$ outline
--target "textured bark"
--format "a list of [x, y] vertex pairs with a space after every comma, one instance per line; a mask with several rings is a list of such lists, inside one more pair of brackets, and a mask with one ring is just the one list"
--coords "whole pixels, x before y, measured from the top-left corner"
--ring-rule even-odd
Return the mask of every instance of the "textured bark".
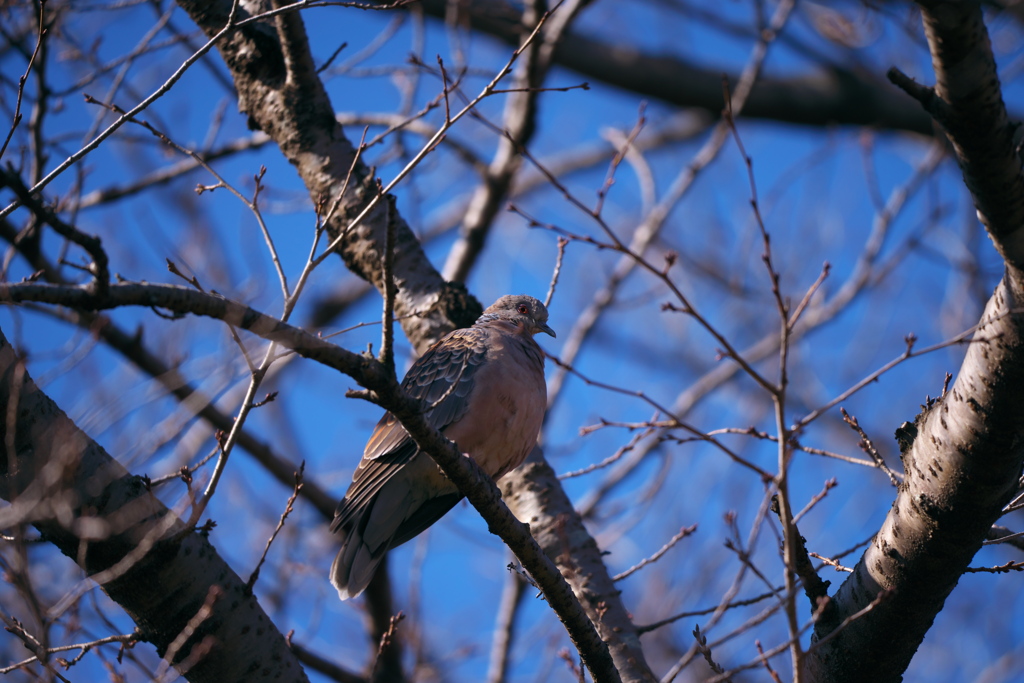
[[[415, 236], [395, 208], [393, 198], [388, 196], [354, 227], [351, 222], [378, 193], [377, 180], [365, 164], [356, 158], [356, 151], [335, 118], [335, 112], [314, 67], [298, 11], [246, 25], [227, 34], [217, 46], [232, 75], [238, 93], [240, 110], [248, 116], [250, 127], [264, 132], [275, 142], [302, 179], [315, 205], [324, 200], [328, 209], [344, 188], [345, 193], [327, 227], [331, 239], [346, 234], [338, 251], [348, 268], [383, 292], [384, 282], [381, 256], [389, 221], [394, 229], [394, 275], [398, 290], [394, 309], [408, 338], [421, 352], [452, 328], [469, 326], [482, 312], [482, 306], [459, 284], [446, 283], [430, 263]], [[231, 1], [199, 2], [181, 0], [179, 4], [209, 37], [226, 27], [232, 5]], [[242, 4], [239, 8], [238, 21], [249, 17]], [[352, 170], [347, 187], [344, 181]], [[312, 240], [312, 229], [305, 238]]]
[[927, 631], [1005, 505], [1016, 491], [1024, 457], [1024, 416], [1019, 388], [1024, 385], [1024, 316], [1008, 312], [1024, 308], [1021, 286], [1010, 287], [1005, 278], [991, 299], [956, 380], [948, 394], [916, 418], [916, 438], [903, 456], [906, 478], [881, 529], [854, 570], [833, 597], [834, 612], [815, 626], [815, 641], [825, 638], [845, 619], [867, 607], [885, 591], [894, 591], [864, 616], [852, 622], [808, 654], [808, 669], [816, 681], [899, 681]]
[[880, 531], [815, 628], [814, 642], [805, 662], [812, 681], [900, 681], [912, 657], [959, 578], [1018, 487], [1024, 459], [1024, 411], [1020, 397], [1024, 379], [1024, 285], [1021, 270], [1021, 227], [1024, 222], [1024, 185], [1021, 181], [1021, 162], [1015, 151], [980, 7], [974, 3], [920, 3], [938, 82], [934, 90], [918, 86], [896, 72], [893, 78], [943, 124], [953, 145], [980, 217], [1006, 263], [1006, 273], [987, 306], [952, 389], [918, 416], [902, 458], [907, 476]]
[[[18, 522], [32, 523], [43, 536], [92, 576], [111, 568], [146, 541], [156, 541], [150, 551], [130, 564], [126, 571], [103, 584], [103, 590], [128, 613], [141, 630], [141, 639], [152, 643], [162, 657], [190, 621], [198, 624], [195, 632], [177, 652], [176, 666], [209, 646], [185, 675], [192, 682], [257, 681], [306, 681], [306, 676], [280, 633], [242, 581], [220, 557], [205, 535], [192, 532], [177, 540], [170, 539], [182, 529], [181, 521], [165, 519], [171, 512], [151, 494], [142, 478], [131, 475], [83, 432], [31, 381], [7, 340], [0, 333], [0, 434], [6, 447], [0, 461], [0, 495], [12, 504], [2, 512], [0, 526], [7, 528]], [[218, 593], [208, 618], [195, 619], [214, 587]]]
[[657, 680], [645, 660], [638, 633], [620, 597], [621, 592], [615, 585], [601, 559], [601, 551], [586, 529], [554, 472], [536, 448], [526, 463], [502, 479], [501, 488], [504, 499], [514, 514], [530, 526], [531, 533], [551, 560], [555, 562], [592, 621], [597, 625], [599, 634], [607, 644], [616, 667], [624, 683], [652, 682]]
[[957, 155], [965, 183], [972, 194], [979, 217], [1005, 261], [1020, 270], [1024, 270], [1024, 175], [1015, 142], [1015, 132], [1020, 124], [1011, 124], [1004, 105], [995, 62], [980, 6], [972, 2], [922, 3], [922, 14], [936, 76], [934, 95], [925, 106], [944, 127]]

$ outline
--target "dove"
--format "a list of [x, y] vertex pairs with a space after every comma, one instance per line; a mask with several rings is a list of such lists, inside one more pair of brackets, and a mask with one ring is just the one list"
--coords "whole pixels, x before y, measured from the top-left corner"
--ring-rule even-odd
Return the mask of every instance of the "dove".
[[[549, 313], [543, 303], [528, 295], [506, 295], [487, 308], [471, 327], [455, 330], [430, 347], [411, 367], [402, 381], [402, 388], [422, 405], [424, 418], [496, 481], [521, 464], [536, 443], [546, 408], [544, 356], [533, 335], [541, 332], [556, 336], [547, 323]], [[329, 575], [342, 600], [357, 596], [367, 587], [386, 552], [423, 532], [456, 505], [462, 496], [429, 456], [421, 450], [390, 411], [381, 418], [368, 441], [347, 493], [340, 502], [330, 529], [341, 537], [341, 544]]]

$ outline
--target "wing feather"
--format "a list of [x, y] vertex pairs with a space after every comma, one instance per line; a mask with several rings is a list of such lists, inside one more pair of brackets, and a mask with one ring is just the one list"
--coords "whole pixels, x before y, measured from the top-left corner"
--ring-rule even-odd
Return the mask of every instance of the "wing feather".
[[[428, 423], [441, 431], [461, 418], [468, 410], [468, 398], [473, 391], [475, 371], [485, 360], [489, 330], [485, 328], [466, 328], [454, 331], [433, 346], [412, 365], [402, 382], [402, 388], [414, 398], [420, 400]], [[415, 443], [395, 417], [388, 411], [378, 423], [365, 448], [363, 458], [353, 474], [352, 484], [339, 505], [331, 527], [332, 531], [342, 528], [365, 507], [389, 480], [419, 452]]]

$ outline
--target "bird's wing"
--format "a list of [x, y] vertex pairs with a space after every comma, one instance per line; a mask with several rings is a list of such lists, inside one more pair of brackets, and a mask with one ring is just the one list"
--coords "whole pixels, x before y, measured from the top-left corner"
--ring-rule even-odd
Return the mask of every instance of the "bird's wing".
[[[420, 400], [427, 422], [441, 431], [464, 416], [469, 407], [468, 400], [473, 388], [475, 371], [483, 362], [487, 353], [489, 330], [485, 328], [466, 328], [452, 332], [432, 347], [412, 365], [402, 383], [403, 389], [414, 398]], [[332, 532], [345, 525], [348, 520], [377, 494], [385, 483], [419, 452], [416, 444], [393, 415], [388, 411], [380, 420], [366, 445], [363, 457], [353, 475], [353, 482], [345, 496], [339, 504], [332, 527]]]

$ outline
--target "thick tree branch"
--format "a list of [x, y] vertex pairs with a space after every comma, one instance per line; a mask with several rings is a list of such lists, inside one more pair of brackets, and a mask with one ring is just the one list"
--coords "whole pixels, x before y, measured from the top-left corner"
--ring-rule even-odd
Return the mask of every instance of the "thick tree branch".
[[518, 518], [527, 522], [533, 535], [537, 539], [547, 556], [558, 563], [576, 595], [597, 625], [602, 638], [608, 643], [609, 650], [624, 683], [652, 682], [657, 680], [646, 662], [637, 630], [621, 599], [621, 590], [616, 587], [601, 559], [601, 551], [586, 529], [561, 485], [556, 474], [544, 459], [538, 447], [525, 463], [502, 479], [501, 488], [505, 499]]
[[496, 485], [473, 460], [463, 457], [455, 445], [426, 423], [420, 404], [403, 393], [394, 376], [372, 357], [358, 355], [241, 304], [210, 294], [181, 286], [126, 283], [112, 284], [105, 296], [97, 296], [86, 286], [21, 283], [0, 285], [0, 300], [13, 303], [31, 301], [91, 309], [104, 309], [131, 305], [163, 308], [179, 315], [192, 314], [223, 320], [348, 375], [369, 390], [374, 401], [394, 414], [422, 449], [432, 457], [488, 523], [489, 529], [505, 542], [537, 582], [549, 604], [561, 620], [596, 681], [618, 681], [619, 677], [605, 644], [558, 569], [547, 557], [530, 534], [529, 527], [518, 521], [502, 501]]
[[[1006, 273], [987, 306], [952, 389], [915, 419], [916, 438], [903, 454], [906, 478], [884, 523], [858, 565], [833, 598], [836, 610], [815, 624], [815, 642], [805, 661], [815, 681], [899, 681], [947, 597], [1017, 488], [1024, 460], [1024, 415], [1019, 398], [1024, 375], [1024, 282], [1021, 276], [1024, 196], [1020, 161], [1015, 152], [980, 5], [963, 2], [921, 2], [922, 12], [938, 82], [932, 94], [904, 83], [939, 118], [955, 148], [978, 213], [1006, 264]], [[874, 604], [860, 619], [849, 619]]]
[[[276, 143], [302, 179], [315, 206], [324, 200], [329, 208], [337, 202], [326, 223], [331, 240], [345, 235], [338, 250], [350, 270], [373, 284], [383, 294], [384, 282], [381, 254], [390, 220], [395, 233], [393, 269], [398, 291], [394, 308], [411, 343], [421, 352], [451, 329], [470, 325], [482, 311], [481, 305], [460, 286], [445, 282], [429, 262], [415, 236], [397, 211], [389, 210], [390, 199], [377, 200], [378, 184], [335, 118], [334, 109], [316, 72], [304, 67], [311, 63], [300, 13], [292, 12], [287, 20], [254, 22], [228, 34], [216, 44], [234, 79], [239, 98], [239, 109], [249, 117], [249, 127], [263, 131]], [[226, 24], [233, 4], [229, 1], [202, 2], [179, 0], [179, 4], [209, 37], [217, 34]], [[377, 201], [375, 208], [357, 224], [350, 223], [372, 201]], [[286, 38], [286, 48], [282, 46], [281, 34]]]
[[1024, 374], [1024, 300], [1020, 289], [1012, 289], [1003, 281], [990, 301], [952, 390], [916, 419], [917, 437], [903, 458], [907, 476], [884, 523], [857, 566], [832, 599], [836, 609], [816, 625], [815, 640], [827, 638], [843, 620], [868, 606], [883, 593], [893, 593], [863, 618], [850, 622], [839, 634], [808, 652], [806, 661], [815, 681], [898, 681], [947, 598], [1016, 489], [1024, 456], [1024, 419], [1019, 400]]
[[1019, 124], [1011, 123], [1004, 104], [995, 62], [980, 6], [973, 2], [921, 2], [922, 14], [937, 82], [933, 89], [918, 85], [895, 70], [890, 70], [890, 79], [919, 101], [927, 112], [944, 128], [957, 156], [965, 184], [971, 192], [979, 217], [1004, 260], [1018, 270], [1024, 269], [1024, 179], [1015, 134]]
[[[850, 125], [909, 131], [931, 136], [935, 133], [931, 120], [875, 76], [833, 65], [814, 75], [785, 79], [763, 79], [755, 86], [742, 116], [810, 126]], [[569, 32], [563, 37], [553, 55], [554, 62], [577, 72], [588, 78], [682, 107], [696, 107], [718, 115], [723, 109], [722, 70], [703, 68], [677, 56], [644, 53], [634, 46], [604, 42], [575, 32]], [[481, 0], [463, 0], [455, 5], [460, 21], [466, 20], [472, 28], [514, 45], [518, 38], [519, 15], [513, 6]], [[424, 0], [418, 4], [429, 15], [445, 20], [454, 6], [447, 0]], [[735, 83], [739, 78], [730, 74], [729, 81]]]
[[[143, 479], [131, 475], [83, 432], [33, 383], [5, 337], [0, 332], [0, 436], [6, 447], [0, 461], [0, 495], [12, 504], [4, 510], [4, 525], [27, 522], [94, 578], [110, 577], [101, 583], [106, 594], [123, 607], [141, 629], [141, 637], [154, 644], [163, 657], [211, 595], [211, 586], [216, 588], [209, 613], [191, 637], [178, 643], [175, 665], [185, 662], [194, 648], [206, 642], [216, 642], [187, 672], [189, 681], [219, 683], [232, 680], [306, 680], [305, 674], [281, 635], [242, 581], [217, 553], [204, 534], [192, 533], [176, 538], [183, 525], [149, 491]], [[135, 552], [138, 559], [125, 562]], [[137, 552], [149, 545], [149, 552]]]

